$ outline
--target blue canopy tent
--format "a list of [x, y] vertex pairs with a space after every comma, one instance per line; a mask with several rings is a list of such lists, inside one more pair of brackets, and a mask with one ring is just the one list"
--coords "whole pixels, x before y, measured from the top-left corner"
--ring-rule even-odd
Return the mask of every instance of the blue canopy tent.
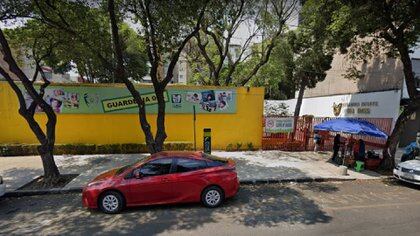
[[358, 135], [363, 135], [376, 137], [385, 139], [389, 136], [373, 124], [367, 121], [361, 119], [349, 118], [339, 118], [335, 119], [329, 120], [314, 126], [314, 130], [327, 131], [336, 132], [340, 132]]

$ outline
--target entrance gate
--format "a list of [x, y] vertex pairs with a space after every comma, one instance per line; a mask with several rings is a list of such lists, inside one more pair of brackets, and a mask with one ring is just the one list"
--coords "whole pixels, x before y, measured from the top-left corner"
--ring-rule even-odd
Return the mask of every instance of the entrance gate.
[[[309, 151], [314, 149], [314, 139], [313, 141], [314, 132], [313, 127], [318, 124], [328, 120], [337, 119], [329, 117], [314, 117], [310, 116], [288, 117], [294, 120], [294, 129], [289, 132], [271, 132], [266, 129], [266, 122], [267, 118], [280, 118], [280, 116], [264, 116], [263, 121], [262, 150], [303, 151]], [[392, 130], [392, 118], [359, 118], [374, 124], [380, 129], [389, 135]], [[367, 149], [381, 149], [385, 144], [386, 140], [368, 136], [353, 135], [353, 137], [357, 139], [361, 138], [365, 141]], [[335, 132], [327, 132], [323, 136], [323, 141], [322, 150], [332, 150], [333, 143], [333, 139], [336, 134]], [[343, 134], [345, 138], [350, 136], [347, 134]]]

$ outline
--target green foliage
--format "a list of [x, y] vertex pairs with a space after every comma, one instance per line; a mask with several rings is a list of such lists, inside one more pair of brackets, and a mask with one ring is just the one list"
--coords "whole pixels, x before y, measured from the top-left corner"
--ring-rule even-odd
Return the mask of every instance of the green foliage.
[[226, 147], [226, 151], [234, 151], [234, 148], [232, 143], [229, 143]]
[[[274, 50], [267, 64], [262, 67], [250, 82], [252, 86], [262, 86], [266, 87], [266, 93], [265, 97], [268, 99], [289, 99], [294, 97], [295, 92], [298, 88], [303, 78], [307, 87], [315, 87], [316, 83], [325, 79], [326, 71], [331, 68], [331, 64], [333, 57], [333, 50], [326, 46], [327, 38], [315, 38], [316, 33], [309, 29], [307, 25], [302, 25], [294, 31], [289, 31], [284, 39], [282, 39]], [[248, 73], [254, 64], [258, 63], [259, 58], [253, 58], [240, 65], [238, 72], [233, 77], [240, 79], [242, 75]], [[257, 45], [254, 50], [259, 50]]]
[[[142, 27], [138, 31], [140, 35], [146, 38], [149, 36], [154, 39], [154, 42], [161, 55], [166, 55], [170, 57], [170, 54], [176, 52], [183, 41], [191, 32], [197, 23], [198, 16], [206, 1], [202, 0], [192, 1], [179, 0], [161, 1], [150, 1], [128, 0], [124, 2], [124, 7], [123, 11], [132, 13], [132, 19], [135, 23], [139, 23]], [[166, 57], [163, 59], [169, 61], [171, 58]]]
[[247, 144], [247, 150], [250, 151], [254, 151], [255, 149], [252, 142], [248, 143]]
[[[400, 1], [386, 1], [378, 0], [366, 1], [358, 0], [354, 1], [332, 0], [308, 0], [302, 9], [303, 23], [309, 23], [311, 27], [317, 31], [324, 28], [330, 36], [328, 40], [328, 46], [334, 48], [340, 48], [341, 52], [347, 53], [352, 64], [361, 63], [365, 62], [373, 57], [382, 54], [392, 57], [398, 56], [398, 45], [403, 47], [410, 48], [414, 46], [420, 36], [420, 20], [418, 16], [418, 12], [420, 4], [419, 1], [404, 0]], [[354, 66], [348, 70], [346, 78], [357, 79], [361, 76]]]
[[243, 144], [241, 143], [236, 143], [236, 149], [237, 151], [241, 150]]
[[[194, 62], [192, 68], [193, 80], [190, 82], [194, 84], [231, 85], [244, 85], [248, 83], [250, 79], [254, 77], [260, 68], [267, 62], [271, 55], [272, 50], [281, 38], [285, 28], [285, 23], [291, 16], [295, 10], [296, 5], [298, 1], [294, 0], [265, 1], [239, 0], [225, 1], [211, 1], [209, 9], [206, 13], [202, 24], [200, 33], [195, 36], [196, 40], [191, 42], [190, 49], [193, 53], [189, 53], [190, 61]], [[246, 34], [241, 33], [241, 39], [237, 38], [238, 29], [244, 27], [248, 27]], [[264, 42], [256, 46], [252, 44], [262, 36]], [[276, 86], [277, 82], [267, 81], [272, 85]]]
[[142, 81], [142, 79], [147, 73], [149, 69], [147, 65], [148, 60], [146, 50], [144, 43], [144, 39], [139, 36], [132, 28], [128, 26], [128, 24], [123, 23], [120, 27], [120, 36], [122, 41], [123, 49], [123, 54], [127, 73], [129, 78], [131, 78], [136, 81]]
[[[293, 98], [295, 93], [295, 84], [293, 80], [293, 71], [294, 67], [293, 58], [293, 52], [290, 46], [286, 40], [282, 39], [275, 48], [274, 48], [269, 60], [257, 73], [250, 82], [251, 86], [265, 86], [265, 99], [271, 99], [280, 100]], [[233, 76], [235, 82], [241, 79], [244, 75], [249, 73], [249, 71], [254, 65], [258, 63], [259, 59], [258, 57], [251, 57], [250, 59], [238, 66], [239, 67], [237, 71]], [[254, 50], [259, 51], [259, 45], [255, 45]]]
[[0, 19], [4, 25], [5, 21], [12, 20], [16, 20], [16, 18], [20, 17], [24, 17], [28, 16], [31, 8], [32, 1], [30, 0], [4, 0], [0, 1]]
[[[112, 68], [108, 65], [113, 62], [111, 39], [108, 20], [104, 14], [94, 9], [85, 9], [97, 13], [98, 17], [94, 19], [99, 28], [95, 28], [94, 22], [84, 22], [84, 24], [93, 24], [93, 28], [88, 33], [91, 37], [81, 40], [70, 34], [64, 33], [59, 29], [54, 28], [35, 20], [29, 20], [21, 27], [10, 29], [5, 31], [11, 46], [19, 51], [23, 51], [27, 58], [42, 59], [45, 65], [50, 66], [57, 73], [65, 73], [76, 67], [80, 74], [92, 82], [96, 81], [101, 82], [110, 82], [114, 81]], [[141, 78], [147, 74], [147, 59], [143, 40], [126, 24], [121, 24], [121, 36], [124, 52], [124, 59], [127, 66], [128, 76], [137, 81], [141, 81]], [[104, 62], [95, 51], [100, 51], [100, 55], [108, 59]], [[85, 34], [84, 29], [80, 34]], [[88, 39], [88, 43], [82, 41]], [[92, 45], [97, 48], [92, 49]]]

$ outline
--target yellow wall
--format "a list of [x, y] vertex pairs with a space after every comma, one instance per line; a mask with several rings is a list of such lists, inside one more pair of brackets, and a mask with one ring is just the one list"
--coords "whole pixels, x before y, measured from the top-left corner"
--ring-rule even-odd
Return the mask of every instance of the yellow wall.
[[[197, 114], [197, 147], [202, 149], [203, 128], [212, 128], [212, 149], [225, 149], [228, 144], [235, 146], [241, 142], [245, 148], [247, 143], [252, 143], [255, 148], [261, 147], [264, 88], [242, 88], [237, 88], [237, 114]], [[57, 114], [56, 140], [57, 144], [81, 143], [96, 144], [129, 143], [144, 143], [144, 137], [138, 122], [138, 115], [134, 114]], [[0, 143], [38, 143], [25, 121], [18, 113], [18, 102], [14, 93], [6, 82], [0, 82]], [[166, 130], [168, 137], [166, 141], [172, 141], [193, 142], [193, 114], [166, 114]], [[152, 113], [146, 117], [154, 129], [156, 115]], [[44, 124], [46, 120], [44, 114], [37, 114], [36, 119]], [[198, 88], [190, 86], [173, 85], [174, 88]], [[86, 86], [105, 86], [103, 85], [82, 85]], [[114, 85], [119, 87], [122, 85]]]

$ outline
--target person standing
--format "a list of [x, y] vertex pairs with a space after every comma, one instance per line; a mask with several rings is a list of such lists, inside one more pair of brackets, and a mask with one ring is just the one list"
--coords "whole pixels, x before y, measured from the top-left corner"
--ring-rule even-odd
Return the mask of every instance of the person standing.
[[339, 150], [340, 148], [341, 138], [340, 134], [336, 134], [335, 138], [334, 136], [333, 149], [333, 158], [332, 156], [333, 161], [337, 161], [336, 160], [338, 156]]
[[360, 161], [364, 161], [365, 159], [365, 143], [363, 139], [359, 139], [359, 145], [358, 160]]
[[321, 136], [319, 135], [318, 131], [314, 131], [314, 151], [316, 152], [320, 151]]
[[352, 135], [351, 135], [348, 140], [346, 147], [346, 156], [351, 156], [353, 153], [353, 148], [356, 140], [354, 139]]
[[356, 140], [353, 146], [353, 155], [356, 160], [358, 160], [360, 143], [359, 144], [359, 140]]

